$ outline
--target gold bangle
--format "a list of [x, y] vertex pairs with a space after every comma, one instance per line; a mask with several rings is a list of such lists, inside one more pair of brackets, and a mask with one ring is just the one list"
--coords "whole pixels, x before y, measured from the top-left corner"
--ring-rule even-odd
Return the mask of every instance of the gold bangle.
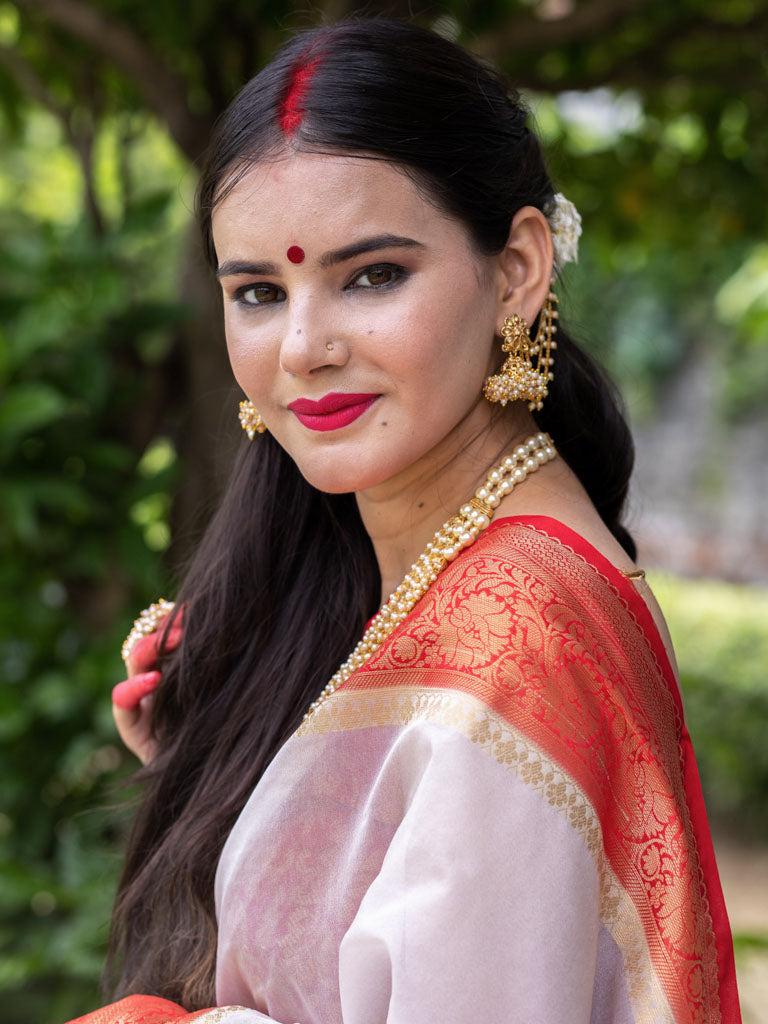
[[165, 599], [161, 599], [143, 610], [135, 621], [133, 626], [122, 646], [121, 652], [122, 658], [127, 667], [130, 656], [135, 645], [140, 639], [156, 631], [161, 620], [171, 614], [175, 606], [174, 602]]

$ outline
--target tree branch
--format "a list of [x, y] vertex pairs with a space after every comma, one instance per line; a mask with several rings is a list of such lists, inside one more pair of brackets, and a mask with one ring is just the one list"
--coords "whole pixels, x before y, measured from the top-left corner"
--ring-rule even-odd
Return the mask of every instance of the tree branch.
[[604, 32], [635, 11], [647, 6], [655, 0], [591, 0], [575, 7], [571, 14], [556, 20], [540, 20], [531, 15], [513, 17], [490, 32], [475, 39], [470, 47], [477, 53], [496, 58], [531, 49], [554, 48], [585, 40]]
[[79, 0], [16, 0], [21, 8], [45, 15], [50, 22], [86, 43], [122, 70], [133, 83], [150, 107], [167, 126], [171, 135], [184, 153], [193, 160], [198, 156], [202, 141], [208, 134], [209, 122], [190, 110], [183, 81], [165, 65], [160, 56], [128, 27], [114, 20], [102, 11]]
[[69, 112], [57, 102], [35, 70], [15, 49], [0, 43], [0, 61], [9, 70], [24, 93], [42, 106], [62, 122], [67, 133], [69, 132]]
[[[701, 86], [700, 74], [705, 73], [709, 82], [741, 88], [764, 88], [765, 74], [757, 59], [743, 59], [737, 66], [731, 59], [704, 69], [681, 66], [675, 59], [675, 51], [678, 46], [700, 37], [727, 39], [729, 43], [754, 43], [768, 27], [768, 13], [761, 13], [741, 24], [715, 22], [697, 15], [682, 18], [675, 24], [667, 26], [662, 35], [653, 35], [630, 55], [624, 54], [596, 73], [571, 69], [554, 79], [539, 74], [534, 66], [522, 67], [518, 64], [515, 69], [515, 85], [537, 91], [556, 92], [571, 90], [587, 90], [606, 85], [650, 87], [661, 84], [670, 76], [691, 82], [694, 86]], [[492, 56], [502, 65], [510, 54], [500, 51]]]
[[0, 43], [0, 61], [8, 68], [22, 90], [27, 96], [40, 105], [60, 121], [65, 138], [74, 151], [82, 170], [85, 208], [97, 235], [103, 232], [104, 220], [97, 196], [93, 175], [92, 155], [93, 141], [93, 131], [83, 126], [76, 127], [76, 123], [68, 109], [57, 102], [34, 68], [15, 50]]
[[[640, 61], [629, 66], [622, 65], [598, 75], [570, 73], [558, 78], [555, 82], [534, 72], [517, 75], [514, 84], [518, 88], [536, 93], [553, 94], [572, 91], [584, 92], [602, 87], [635, 88], [642, 90], [649, 90], [663, 85], [665, 73], [674, 76], [676, 82], [688, 84], [695, 88], [701, 85], [701, 74], [679, 70], [645, 65]], [[751, 74], [748, 69], [738, 69], [731, 65], [707, 70], [707, 85], [739, 92], [765, 92], [765, 77], [757, 72]]]

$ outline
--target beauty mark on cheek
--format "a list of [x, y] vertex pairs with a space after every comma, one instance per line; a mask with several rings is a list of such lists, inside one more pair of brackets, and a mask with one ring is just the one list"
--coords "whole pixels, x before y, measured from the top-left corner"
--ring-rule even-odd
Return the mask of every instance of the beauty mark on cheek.
[[288, 249], [286, 254], [289, 261], [294, 264], [299, 264], [303, 262], [305, 258], [305, 252], [299, 245], [291, 245]]

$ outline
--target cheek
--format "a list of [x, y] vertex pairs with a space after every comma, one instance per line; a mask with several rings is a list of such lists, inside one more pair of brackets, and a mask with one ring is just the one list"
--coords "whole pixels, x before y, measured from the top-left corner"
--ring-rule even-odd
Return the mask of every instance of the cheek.
[[442, 392], [461, 393], [475, 389], [486, 375], [494, 342], [494, 310], [489, 298], [476, 289], [462, 293], [454, 291], [447, 295], [441, 293], [430, 301], [422, 301], [399, 327], [404, 344], [400, 353], [402, 364], [411, 380], [417, 375], [423, 380], [439, 385]]
[[234, 376], [240, 386], [252, 396], [258, 391], [259, 385], [263, 380], [268, 363], [269, 346], [265, 341], [260, 332], [256, 332], [235, 315], [225, 312], [224, 321], [225, 334], [228, 356]]

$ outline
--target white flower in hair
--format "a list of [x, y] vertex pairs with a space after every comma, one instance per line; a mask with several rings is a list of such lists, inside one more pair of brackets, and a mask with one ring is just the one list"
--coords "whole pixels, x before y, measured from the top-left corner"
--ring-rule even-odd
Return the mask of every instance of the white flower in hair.
[[560, 271], [567, 262], [577, 262], [578, 256], [578, 240], [582, 232], [582, 219], [574, 204], [567, 199], [562, 193], [557, 193], [545, 205], [543, 211], [549, 224], [553, 240], [555, 270]]

